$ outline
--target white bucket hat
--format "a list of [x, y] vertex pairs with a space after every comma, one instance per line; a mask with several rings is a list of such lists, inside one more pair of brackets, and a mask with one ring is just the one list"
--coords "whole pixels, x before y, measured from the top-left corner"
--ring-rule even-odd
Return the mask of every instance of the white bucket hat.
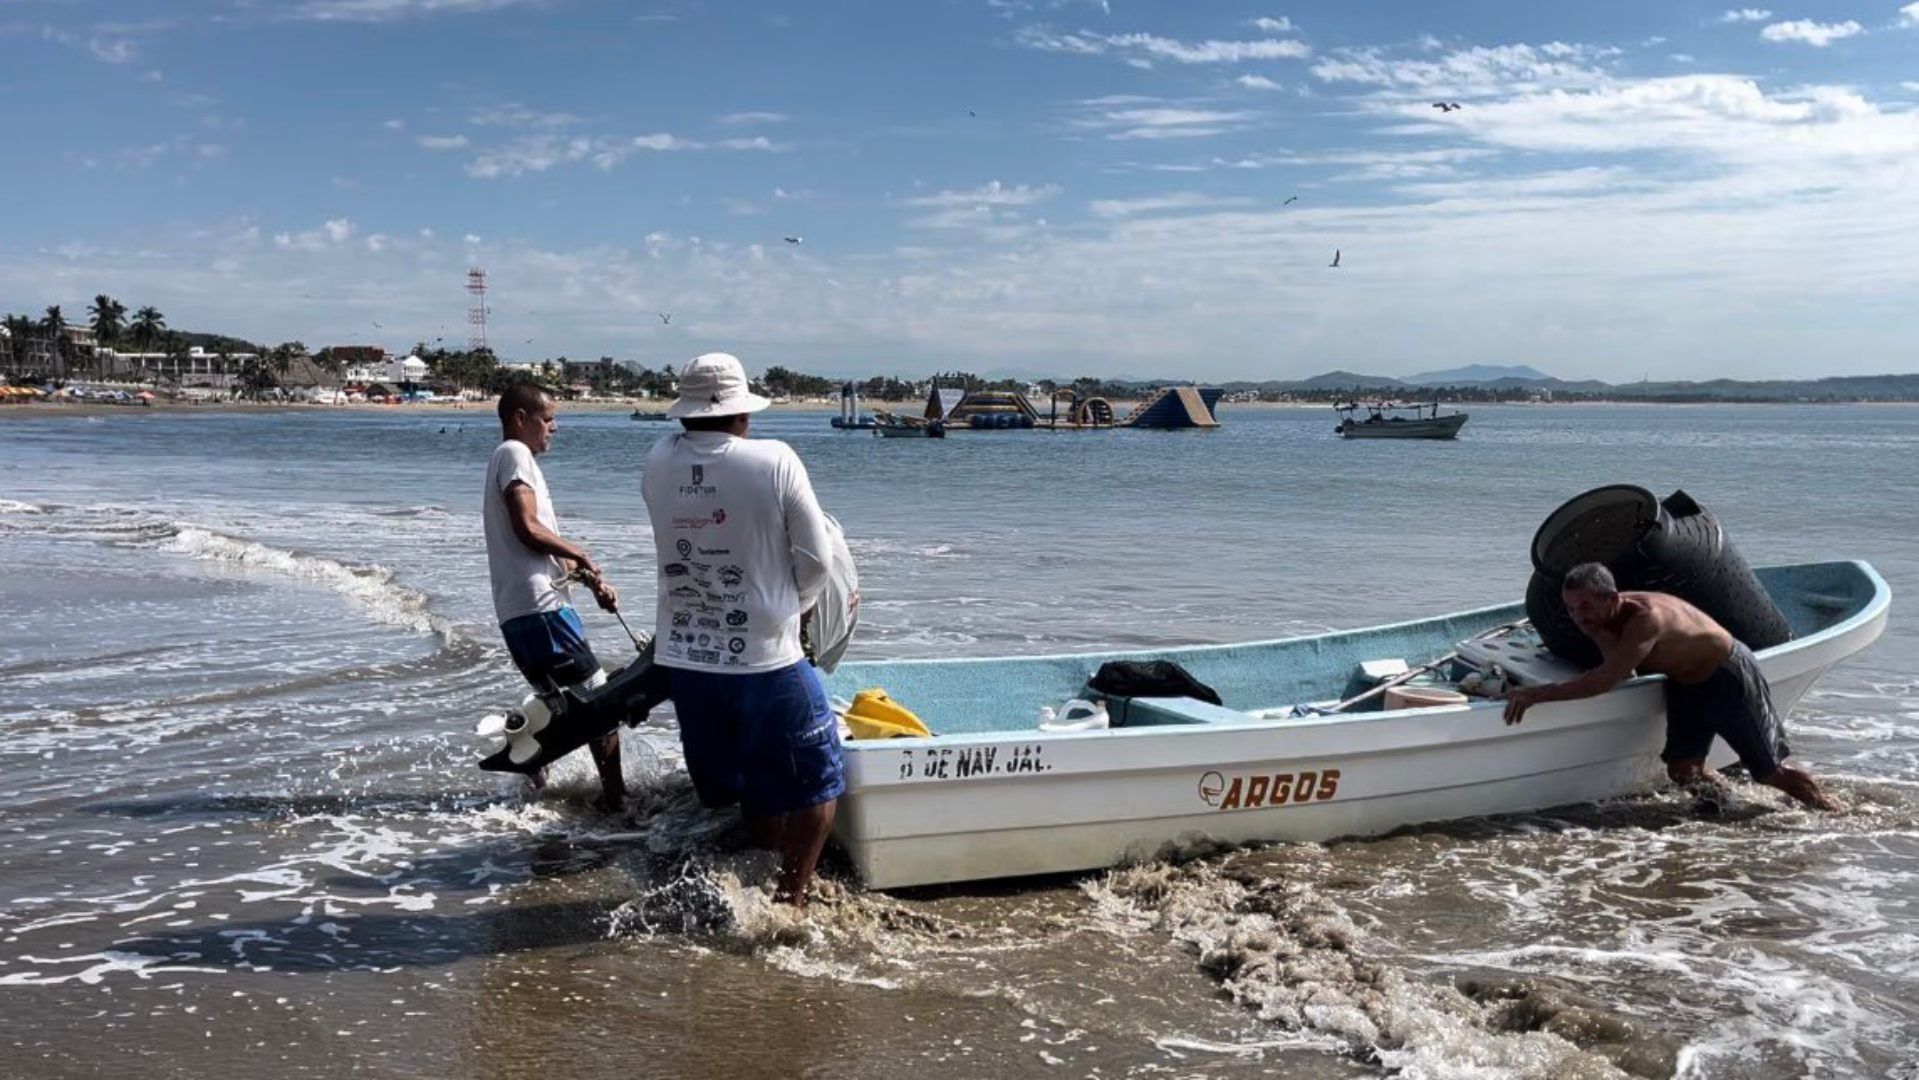
[[688, 362], [680, 373], [677, 400], [667, 409], [667, 415], [674, 419], [717, 417], [762, 411], [771, 404], [770, 400], [750, 392], [748, 379], [740, 360], [729, 354], [716, 352], [701, 355]]

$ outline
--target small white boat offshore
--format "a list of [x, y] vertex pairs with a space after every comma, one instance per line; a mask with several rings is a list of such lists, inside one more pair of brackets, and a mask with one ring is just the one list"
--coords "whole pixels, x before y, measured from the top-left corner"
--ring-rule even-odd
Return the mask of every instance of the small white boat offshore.
[[[1502, 701], [1451, 694], [1447, 688], [1500, 676], [1522, 685], [1570, 676], [1576, 669], [1509, 632], [1526, 614], [1517, 603], [1387, 626], [1303, 638], [1132, 653], [847, 663], [827, 680], [837, 696], [876, 686], [923, 719], [935, 736], [846, 742], [847, 787], [835, 833], [870, 887], [888, 888], [1092, 869], [1143, 860], [1200, 839], [1237, 844], [1376, 835], [1414, 824], [1571, 805], [1645, 791], [1663, 782], [1664, 678], [1638, 676], [1599, 698], [1536, 705], [1516, 727], [1503, 723]], [[1888, 619], [1890, 588], [1861, 561], [1762, 567], [1756, 576], [1792, 626], [1794, 639], [1756, 653], [1783, 716], [1829, 668], [1874, 642]], [[1111, 727], [1084, 730], [1039, 729], [1040, 710], [1085, 695], [1085, 684], [1103, 663], [1116, 660], [1172, 660], [1219, 693], [1222, 706], [1187, 697], [1107, 698]], [[1436, 679], [1383, 690], [1373, 676], [1400, 669], [1403, 659], [1414, 673], [1431, 660]], [[1734, 758], [1717, 742], [1710, 763], [1719, 768]], [[1343, 712], [1324, 711], [1370, 690], [1372, 694]]]
[[[1348, 439], [1368, 438], [1377, 439], [1454, 439], [1468, 419], [1468, 414], [1457, 412], [1440, 414], [1438, 402], [1424, 403], [1378, 402], [1370, 403], [1348, 402], [1335, 405], [1335, 409], [1342, 417], [1334, 432]], [[1361, 420], [1357, 415], [1362, 408], [1368, 414]]]

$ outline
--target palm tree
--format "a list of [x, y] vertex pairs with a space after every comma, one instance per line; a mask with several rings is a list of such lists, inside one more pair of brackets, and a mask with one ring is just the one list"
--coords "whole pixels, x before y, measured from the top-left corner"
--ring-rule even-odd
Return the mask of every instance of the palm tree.
[[344, 380], [345, 362], [329, 349], [324, 348], [311, 359], [317, 369], [334, 381], [334, 401], [338, 401]]
[[60, 305], [51, 305], [46, 308], [46, 312], [40, 326], [49, 340], [49, 346], [52, 352], [56, 377], [64, 377], [65, 360], [69, 350], [69, 344], [66, 338], [65, 331], [67, 325], [62, 314]]
[[159, 340], [166, 329], [165, 318], [159, 310], [151, 306], [145, 306], [136, 311], [130, 326], [131, 337], [140, 351], [151, 351], [155, 342]]
[[267, 361], [272, 373], [274, 382], [282, 398], [285, 396], [285, 379], [291, 368], [296, 348], [303, 354], [305, 346], [292, 342], [287, 342], [273, 347], [267, 355]]
[[125, 306], [108, 295], [98, 293], [89, 309], [92, 319], [92, 328], [99, 343], [105, 345], [117, 341], [124, 327]]

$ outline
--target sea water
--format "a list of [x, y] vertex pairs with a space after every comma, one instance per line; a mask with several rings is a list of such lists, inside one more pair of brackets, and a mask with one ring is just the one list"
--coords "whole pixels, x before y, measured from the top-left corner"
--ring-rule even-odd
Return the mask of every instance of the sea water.
[[[13, 416], [0, 425], [0, 1027], [10, 1074], [46, 1077], [198, 1075], [371, 1076], [1306, 1076], [1911, 1075], [1919, 1040], [1919, 632], [1902, 608], [1919, 574], [1919, 406], [1481, 406], [1454, 443], [1344, 442], [1329, 411], [1225, 408], [1217, 432], [960, 432], [941, 442], [832, 431], [825, 413], [764, 413], [754, 431], [792, 443], [859, 559], [865, 603], [852, 658], [983, 655], [1242, 640], [1366, 625], [1518, 599], [1532, 530], [1565, 497], [1606, 482], [1685, 490], [1716, 511], [1752, 563], [1865, 558], [1893, 585], [1893, 621], [1881, 642], [1829, 674], [1790, 718], [1794, 750], [1851, 808], [1812, 815], [1749, 785], [1715, 818], [1671, 794], [1415, 830], [1380, 840], [1214, 852], [1114, 872], [903, 893], [867, 894], [829, 857], [821, 899], [800, 919], [766, 902], [767, 862], [745, 850], [732, 817], [700, 810], [684, 781], [670, 714], [626, 737], [632, 813], [593, 813], [591, 769], [569, 760], [544, 798], [476, 768], [475, 722], [525, 693], [492, 627], [477, 504], [497, 426], [485, 410]], [[602, 561], [636, 627], [650, 620], [653, 543], [639, 499], [639, 462], [666, 426], [565, 410], [545, 468], [563, 528]], [[585, 612], [592, 640], [608, 663], [632, 650], [611, 617]]]

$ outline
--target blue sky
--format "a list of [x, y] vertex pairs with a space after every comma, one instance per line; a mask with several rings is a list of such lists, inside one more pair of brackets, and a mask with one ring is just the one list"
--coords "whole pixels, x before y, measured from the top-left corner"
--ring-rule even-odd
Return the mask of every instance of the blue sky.
[[1298, 377], [1337, 367], [1391, 374], [1476, 362], [1530, 364], [1564, 377], [1775, 377], [1919, 370], [1919, 3], [1873, 0], [1732, 9], [1722, 4], [1272, 4], [1030, 0], [778, 4], [537, 0], [0, 0], [0, 108], [10, 148], [0, 175], [0, 310], [82, 309], [96, 291], [161, 308], [174, 326], [327, 344], [465, 340], [465, 268], [484, 265], [494, 286], [492, 343], [507, 359], [611, 355], [659, 366], [709, 349], [834, 374], [952, 369], [1228, 379]]

